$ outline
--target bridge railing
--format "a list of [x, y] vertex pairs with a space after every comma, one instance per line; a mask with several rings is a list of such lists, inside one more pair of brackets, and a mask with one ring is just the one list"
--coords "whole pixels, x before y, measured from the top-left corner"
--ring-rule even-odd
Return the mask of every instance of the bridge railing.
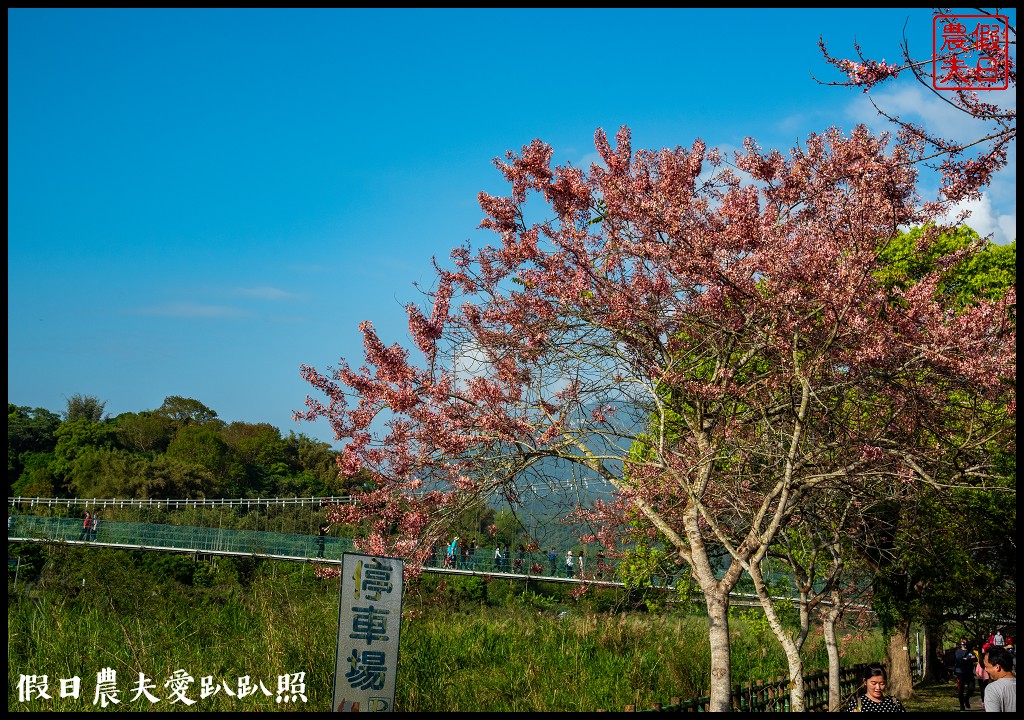
[[203, 552], [268, 555], [299, 558], [323, 558], [327, 560], [340, 560], [342, 555], [354, 550], [352, 539], [246, 530], [207, 528], [145, 523], [100, 521], [95, 532], [84, 530], [80, 519], [33, 516], [16, 516], [8, 534], [9, 541], [21, 539], [92, 543], [138, 548], [165, 548]]
[[108, 498], [47, 498], [18, 496], [8, 498], [8, 506], [15, 508], [58, 507], [105, 508], [109, 507], [124, 508], [161, 508], [165, 509], [253, 507], [264, 507], [274, 505], [302, 505], [321, 506], [341, 504], [351, 504], [354, 499], [350, 496], [247, 498], [228, 498], [144, 499]]
[[[354, 542], [348, 538], [225, 528], [212, 528], [150, 523], [100, 520], [95, 531], [85, 530], [81, 519], [33, 515], [14, 515], [8, 534], [9, 541], [27, 540], [92, 543], [130, 548], [162, 548], [203, 552], [268, 555], [293, 558], [340, 560], [343, 554], [355, 550]], [[426, 564], [425, 570], [469, 574], [511, 574], [562, 579], [582, 579], [577, 567], [575, 572], [567, 572], [561, 557], [557, 562], [553, 573], [544, 553], [525, 553], [521, 564], [514, 558], [495, 558], [492, 551], [483, 550], [468, 558], [458, 558], [449, 563], [441, 552]], [[615, 567], [608, 563], [598, 564], [587, 565], [586, 579], [615, 581]], [[658, 584], [668, 586], [668, 579], [660, 578]]]

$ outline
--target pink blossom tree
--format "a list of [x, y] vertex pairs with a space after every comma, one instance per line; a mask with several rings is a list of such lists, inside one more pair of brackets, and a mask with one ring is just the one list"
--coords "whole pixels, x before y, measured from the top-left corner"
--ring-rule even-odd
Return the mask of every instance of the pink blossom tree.
[[[859, 127], [847, 136], [832, 128], [785, 154], [762, 151], [752, 139], [729, 163], [698, 140], [689, 148], [631, 151], [629, 130], [621, 128], [613, 148], [601, 130], [595, 136], [603, 164], [582, 169], [552, 165], [553, 149], [537, 140], [496, 165], [512, 185], [509, 197], [480, 194], [484, 228], [497, 234], [497, 245], [453, 250], [451, 270], [438, 266], [426, 308], [407, 306], [411, 338], [421, 356], [414, 361], [408, 348], [383, 343], [368, 321], [362, 324], [366, 360], [356, 369], [343, 360], [328, 374], [303, 365], [302, 374], [325, 398], [309, 398], [300, 420], [326, 419], [344, 445], [339, 462], [344, 473], [367, 472], [375, 488], [334, 513], [335, 520], [369, 524], [365, 550], [422, 562], [461, 510], [486, 497], [522, 507], [544, 462], [557, 459], [616, 489], [612, 499], [587, 505], [567, 497], [563, 515], [589, 522], [610, 552], [624, 539], [650, 538], [666, 546], [699, 585], [707, 608], [711, 654], [711, 710], [730, 710], [729, 593], [814, 491], [882, 474], [912, 488], [938, 448], [908, 446], [907, 440], [949, 394], [931, 391], [938, 381], [990, 399], [1002, 398], [1015, 371], [1014, 329], [999, 327], [1007, 300], [985, 301], [958, 316], [946, 312], [933, 282], [922, 281], [905, 292], [889, 292], [876, 280], [878, 247], [905, 226], [932, 220], [937, 205], [920, 202], [914, 187], [922, 143], [908, 137], [894, 144]], [[970, 482], [973, 467], [949, 481]]]

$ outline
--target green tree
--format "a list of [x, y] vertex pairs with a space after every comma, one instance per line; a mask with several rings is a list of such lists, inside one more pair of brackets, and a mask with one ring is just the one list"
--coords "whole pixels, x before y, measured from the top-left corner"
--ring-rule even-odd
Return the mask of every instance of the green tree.
[[316, 480], [315, 486], [322, 486], [323, 495], [344, 495], [345, 485], [337, 464], [337, 452], [328, 443], [316, 440], [303, 434], [297, 434], [291, 431], [285, 441], [289, 463], [294, 472], [308, 475]]
[[22, 454], [21, 461], [23, 468], [19, 477], [14, 483], [10, 494], [15, 497], [62, 497], [67, 489], [53, 471], [53, 453], [39, 452], [30, 452]]
[[233, 422], [223, 427], [220, 432], [222, 438], [235, 455], [244, 464], [245, 488], [250, 494], [263, 495], [277, 495], [281, 487], [292, 473], [288, 463], [288, 447], [277, 428], [267, 423], [254, 424], [242, 422]]
[[196, 466], [205, 470], [217, 479], [215, 485], [205, 489], [205, 495], [215, 497], [222, 492], [227, 492], [233, 495], [240, 495], [244, 487], [245, 476], [244, 465], [222, 438], [218, 429], [209, 425], [186, 424], [180, 427], [167, 449], [165, 458], [189, 466]]
[[[905, 291], [937, 269], [942, 273], [937, 288], [938, 293], [951, 297], [950, 305], [959, 310], [978, 303], [981, 299], [996, 300], [1002, 298], [1010, 287], [1015, 287], [1015, 241], [1007, 245], [999, 245], [983, 239], [972, 228], [961, 226], [952, 230], [927, 225], [899, 234], [881, 248], [879, 258], [883, 264], [877, 276], [887, 288]], [[978, 247], [977, 252], [966, 252]]]
[[139, 457], [121, 448], [105, 447], [86, 447], [76, 454], [70, 465], [70, 486], [77, 497], [92, 498], [136, 498], [135, 487], [137, 480], [135, 461]]
[[150, 499], [181, 499], [225, 496], [227, 485], [223, 476], [215, 474], [200, 465], [164, 455], [153, 458], [115, 448], [90, 448], [81, 453], [73, 463], [74, 492], [78, 497]]
[[252, 465], [272, 466], [287, 463], [287, 443], [281, 438], [279, 429], [267, 423], [254, 424], [242, 422], [233, 422], [226, 425], [221, 432], [221, 437], [243, 462]]
[[108, 419], [104, 414], [106, 402], [100, 400], [95, 396], [81, 394], [77, 393], [67, 400], [64, 416], [64, 420], [68, 422], [85, 419], [95, 423]]
[[9, 402], [8, 409], [8, 480], [9, 494], [13, 493], [14, 486], [24, 471], [28, 454], [49, 453], [53, 451], [57, 442], [55, 434], [61, 423], [60, 416], [46, 409], [14, 405]]
[[57, 440], [52, 467], [54, 474], [71, 489], [82, 484], [75, 477], [75, 462], [81, 456], [95, 449], [112, 449], [118, 446], [115, 426], [107, 422], [95, 422], [87, 418], [80, 418], [76, 420], [66, 421], [54, 432]]
[[139, 413], [125, 413], [118, 416], [114, 419], [119, 441], [123, 446], [132, 450], [153, 455], [165, 452], [176, 431], [175, 422], [165, 415], [150, 411], [144, 411]]
[[179, 424], [203, 424], [211, 422], [217, 419], [217, 413], [197, 400], [176, 396], [168, 396], [155, 412], [169, 418]]

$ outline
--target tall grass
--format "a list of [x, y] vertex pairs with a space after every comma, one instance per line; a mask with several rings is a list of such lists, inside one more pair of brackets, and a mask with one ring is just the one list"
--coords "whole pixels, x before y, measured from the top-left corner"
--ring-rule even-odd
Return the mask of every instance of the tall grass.
[[[120, 704], [106, 709], [224, 711], [329, 710], [334, 672], [338, 605], [336, 581], [317, 580], [309, 566], [269, 562], [221, 560], [214, 564], [180, 556], [59, 548], [42, 551], [43, 570], [34, 592], [8, 586], [8, 710], [93, 711], [97, 672], [106, 667], [116, 670]], [[641, 706], [707, 693], [709, 654], [705, 617], [673, 611], [653, 613], [630, 610], [628, 598], [603, 591], [573, 601], [562, 586], [535, 582], [527, 585], [470, 578], [456, 582], [421, 580], [405, 598], [396, 699], [396, 711], [569, 711], [620, 710], [627, 704]], [[762, 634], [754, 620], [739, 616], [732, 621], [734, 682], [771, 678], [785, 673], [785, 662], [773, 639]], [[277, 702], [278, 676], [305, 673], [306, 702], [295, 705]], [[19, 702], [18, 685], [21, 675], [47, 675], [50, 698]], [[163, 684], [179, 669], [195, 679], [186, 694], [196, 704], [171, 703], [172, 693]], [[882, 647], [878, 640], [853, 646], [849, 663], [881, 659]], [[222, 684], [235, 691], [242, 675], [267, 688], [245, 698], [229, 697]], [[143, 697], [131, 700], [141, 672], [155, 685], [156, 706]], [[81, 677], [81, 698], [60, 698], [61, 678]], [[201, 680], [208, 675], [221, 690], [201, 698]]]
[[434, 613], [403, 626], [399, 706], [410, 711], [444, 710], [469, 711], [484, 708], [494, 711], [579, 711], [620, 708], [625, 705], [699, 694], [704, 686], [708, 656], [707, 642], [694, 642], [700, 635], [699, 619], [627, 615], [601, 617], [571, 614], [563, 619], [502, 608], [483, 608], [470, 616]]

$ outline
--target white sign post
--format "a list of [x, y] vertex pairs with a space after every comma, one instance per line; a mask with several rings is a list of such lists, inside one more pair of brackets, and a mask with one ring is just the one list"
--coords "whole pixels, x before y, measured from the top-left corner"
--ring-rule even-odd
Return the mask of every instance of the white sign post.
[[340, 590], [338, 637], [332, 707], [334, 711], [385, 712], [393, 710], [399, 651], [404, 563], [402, 559], [347, 553], [343, 555]]

